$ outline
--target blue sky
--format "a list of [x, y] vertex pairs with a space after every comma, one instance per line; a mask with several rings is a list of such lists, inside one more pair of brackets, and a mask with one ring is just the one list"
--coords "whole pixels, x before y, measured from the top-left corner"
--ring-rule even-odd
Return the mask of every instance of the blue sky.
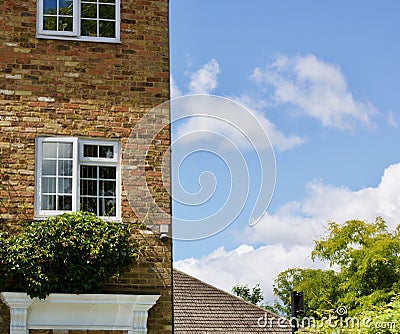
[[[235, 100], [250, 110], [265, 127], [274, 148], [276, 163], [276, 182], [274, 194], [266, 215], [254, 228], [248, 226], [252, 211], [246, 207], [242, 214], [223, 231], [213, 236], [196, 241], [174, 241], [174, 266], [228, 291], [233, 284], [262, 285], [266, 299], [273, 300], [271, 287], [273, 278], [282, 270], [296, 266], [326, 266], [319, 263], [312, 263], [308, 256], [313, 240], [323, 235], [326, 224], [330, 219], [339, 222], [354, 218], [373, 220], [375, 216], [382, 215], [392, 227], [400, 220], [400, 156], [398, 146], [400, 135], [400, 102], [398, 90], [400, 74], [400, 47], [398, 42], [400, 1], [340, 1], [194, 0], [170, 0], [170, 15], [172, 96], [176, 97], [198, 93], [215, 95]], [[202, 171], [212, 170], [216, 180], [216, 194], [212, 206], [224, 205], [223, 197], [226, 191], [228, 168], [214, 156], [195, 154], [181, 164], [179, 174], [182, 183], [190, 191], [197, 192], [198, 178]], [[185, 206], [174, 202], [174, 216], [193, 219], [202, 213], [202, 207]], [[254, 168], [254, 157], [248, 151], [245, 155], [249, 169]], [[207, 140], [198, 137], [202, 147], [207, 147]], [[174, 136], [180, 126], [174, 124]], [[248, 201], [255, 200], [251, 193]], [[179, 145], [186, 146], [182, 140]]]

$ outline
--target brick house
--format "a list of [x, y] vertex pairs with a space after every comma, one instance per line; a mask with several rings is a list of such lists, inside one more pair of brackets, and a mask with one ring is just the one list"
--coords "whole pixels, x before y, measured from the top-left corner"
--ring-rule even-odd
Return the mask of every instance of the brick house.
[[[132, 130], [147, 112], [169, 99], [169, 61], [168, 0], [29, 0], [23, 1], [5, 0], [0, 2], [0, 168], [1, 179], [0, 198], [0, 225], [10, 228], [22, 221], [41, 219], [67, 211], [91, 211], [99, 216], [126, 222], [137, 221], [138, 213], [148, 211], [148, 203], [138, 196], [135, 212], [129, 202], [121, 173], [122, 155]], [[159, 226], [167, 226], [171, 222], [155, 212], [146, 223], [152, 228], [141, 228], [136, 231], [137, 237], [146, 248], [140, 262], [106, 287], [104, 294], [145, 295], [160, 295], [155, 304], [148, 312], [147, 324], [147, 333], [172, 333], [172, 281], [171, 276], [172, 240], [161, 240]], [[166, 213], [170, 213], [170, 198], [161, 177], [161, 159], [169, 146], [169, 130], [166, 126], [154, 139], [147, 152], [145, 174], [150, 192], [157, 203]], [[0, 302], [0, 333], [8, 333], [10, 328], [9, 307]], [[156, 123], [169, 124], [169, 112], [160, 112], [156, 117]], [[52, 333], [51, 329], [44, 331], [30, 329], [30, 333]], [[142, 326], [132, 333], [145, 333], [146, 329]], [[78, 333], [92, 333], [88, 328]], [[102, 334], [111, 331], [95, 331]]]

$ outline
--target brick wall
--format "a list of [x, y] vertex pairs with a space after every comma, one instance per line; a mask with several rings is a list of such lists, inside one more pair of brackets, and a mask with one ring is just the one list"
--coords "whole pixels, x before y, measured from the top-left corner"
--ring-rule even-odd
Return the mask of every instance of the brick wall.
[[[3, 226], [33, 219], [34, 210], [35, 164], [35, 137], [41, 135], [58, 135], [91, 138], [112, 138], [121, 140], [123, 150], [131, 131], [145, 113], [169, 98], [168, 0], [121, 0], [121, 43], [105, 43], [36, 39], [36, 0], [17, 1], [13, 0], [0, 1], [0, 173], [1, 177], [0, 196], [0, 222]], [[161, 297], [149, 314], [149, 333], [172, 333], [171, 263], [172, 259], [172, 245], [170, 240], [162, 242], [156, 232], [141, 228], [134, 234], [145, 248], [140, 262], [107, 286], [104, 292], [131, 293], [161, 293]], [[169, 129], [165, 128], [155, 139], [147, 154], [146, 170], [150, 191], [159, 206], [170, 213], [170, 200], [161, 180], [161, 159], [169, 144]], [[122, 217], [125, 222], [137, 221], [130, 206], [122, 188]], [[6, 333], [8, 324], [7, 308], [0, 304], [0, 333]], [[168, 124], [169, 114], [160, 112], [158, 121]], [[170, 222], [154, 216], [153, 220], [164, 223]]]
[[22, 98], [35, 101], [40, 97], [54, 99], [58, 102], [70, 102], [71, 98], [76, 99], [106, 101], [115, 105], [153, 106], [168, 100], [169, 94], [168, 8], [168, 0], [121, 0], [121, 44], [48, 40], [35, 38], [36, 12], [36, 0], [17, 1], [5, 0], [0, 3], [1, 20], [0, 25], [1, 40], [0, 59], [1, 81], [0, 88], [8, 99], [18, 100]]

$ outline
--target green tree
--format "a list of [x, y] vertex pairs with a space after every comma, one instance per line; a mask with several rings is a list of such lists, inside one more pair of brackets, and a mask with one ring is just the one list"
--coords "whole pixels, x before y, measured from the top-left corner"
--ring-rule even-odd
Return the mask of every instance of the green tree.
[[398, 334], [400, 331], [400, 295], [396, 295], [388, 304], [382, 305], [374, 306], [368, 309], [362, 309], [358, 317], [365, 319], [369, 319], [368, 326], [364, 329], [364, 333], [371, 334]]
[[307, 316], [321, 317], [336, 309], [340, 306], [345, 306], [350, 315], [359, 314], [374, 307], [384, 307], [390, 303], [391, 299], [399, 294], [400, 270], [400, 230], [399, 226], [393, 231], [389, 231], [385, 221], [378, 217], [375, 222], [369, 223], [359, 220], [350, 220], [341, 225], [330, 221], [328, 228], [328, 236], [315, 242], [315, 246], [311, 255], [314, 260], [318, 259], [329, 262], [336, 270], [320, 270], [295, 268], [289, 269], [278, 275], [275, 281], [274, 290], [275, 294], [282, 300], [283, 308], [288, 316], [290, 308], [290, 291], [295, 290], [304, 292]]
[[263, 299], [263, 293], [258, 283], [256, 286], [251, 289], [246, 285], [237, 285], [232, 287], [232, 293], [248, 302], [253, 303], [251, 304], [258, 305]]
[[291, 292], [294, 290], [303, 292], [305, 296], [305, 316], [312, 317], [319, 317], [319, 311], [322, 309], [327, 311], [335, 308], [338, 298], [338, 288], [339, 279], [337, 273], [332, 270], [322, 270], [295, 268], [292, 268], [282, 272], [281, 272], [275, 280], [274, 289], [274, 293], [283, 303], [283, 305], [279, 307], [282, 314], [289, 317], [291, 316]]
[[265, 309], [277, 314], [282, 315], [284, 314], [281, 304], [277, 302], [273, 304], [266, 303], [262, 303], [263, 299], [263, 292], [258, 284], [251, 289], [246, 285], [239, 285], [233, 286], [231, 290], [233, 294], [245, 300], [246, 301]]

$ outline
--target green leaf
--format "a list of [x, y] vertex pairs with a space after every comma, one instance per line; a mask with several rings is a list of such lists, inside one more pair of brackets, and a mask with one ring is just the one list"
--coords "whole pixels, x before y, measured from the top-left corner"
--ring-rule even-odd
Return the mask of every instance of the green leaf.
[[68, 213], [55, 217], [51, 217], [44, 221], [35, 221], [25, 227], [20, 235], [10, 236], [4, 233], [0, 234], [0, 287], [5, 279], [12, 278], [17, 288], [25, 291], [32, 297], [44, 298], [52, 292], [69, 293], [92, 293], [100, 290], [108, 280], [117, 274], [132, 261], [137, 260], [139, 255], [139, 246], [131, 236], [131, 230], [123, 224], [118, 222], [107, 222], [91, 213], [82, 212]]

